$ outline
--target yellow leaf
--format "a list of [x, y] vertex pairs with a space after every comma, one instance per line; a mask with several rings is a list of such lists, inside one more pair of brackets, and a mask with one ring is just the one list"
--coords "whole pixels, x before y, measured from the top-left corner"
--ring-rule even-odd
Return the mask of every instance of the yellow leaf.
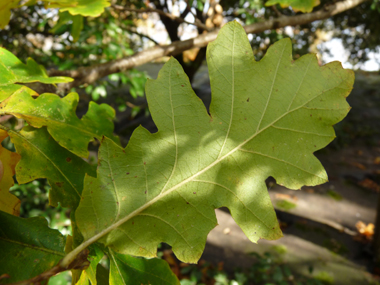
[[[19, 154], [9, 151], [0, 144], [0, 210], [16, 216], [18, 216], [20, 212], [20, 200], [15, 196], [9, 192], [9, 188], [13, 186], [14, 182], [13, 177], [15, 173], [15, 167], [18, 162], [21, 158]], [[0, 143], [8, 136], [7, 132], [3, 130], [0, 130]]]

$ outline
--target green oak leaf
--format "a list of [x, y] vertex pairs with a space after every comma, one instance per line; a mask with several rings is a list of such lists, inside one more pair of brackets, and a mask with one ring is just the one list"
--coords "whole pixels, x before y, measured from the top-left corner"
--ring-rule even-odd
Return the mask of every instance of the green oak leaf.
[[320, 0], [270, 0], [265, 3], [265, 6], [271, 6], [276, 4], [280, 4], [281, 7], [284, 8], [291, 6], [294, 11], [296, 12], [300, 11], [304, 13], [312, 11], [314, 7], [318, 6], [320, 4]]
[[151, 284], [160, 285], [171, 285], [180, 284], [179, 280], [171, 270], [167, 262], [161, 259], [145, 259], [119, 254], [109, 249], [110, 269], [110, 274], [109, 285], [121, 285], [136, 284], [147, 285]]
[[24, 280], [34, 277], [55, 266], [65, 254], [64, 250], [65, 244], [65, 237], [57, 230], [50, 229], [46, 219], [42, 217], [35, 217], [26, 219], [14, 216], [0, 211], [0, 276], [6, 274], [10, 277], [6, 279], [7, 284]]
[[[15, 88], [9, 87], [15, 83], [24, 83], [39, 82], [47, 84], [64, 83], [73, 81], [73, 79], [68, 77], [50, 77], [46, 74], [46, 70], [42, 66], [37, 64], [33, 59], [29, 58], [28, 59], [26, 64], [24, 64], [14, 55], [10, 52], [5, 49], [0, 47], [0, 94], [2, 100], [11, 95]], [[8, 96], [4, 95], [5, 92]]]
[[89, 109], [86, 115], [79, 119], [75, 113], [79, 98], [78, 94], [73, 92], [61, 99], [58, 95], [47, 93], [43, 94], [35, 99], [23, 89], [19, 89], [10, 97], [0, 104], [0, 115], [6, 114], [10, 114], [26, 120], [29, 124], [37, 128], [47, 126], [48, 131], [59, 144], [77, 155], [83, 157], [88, 157], [88, 143], [94, 140], [94, 138], [101, 140], [103, 135], [113, 138], [115, 141], [119, 141], [113, 134], [113, 120], [115, 113], [113, 108], [105, 104], [98, 105], [94, 102], [90, 102]]
[[21, 89], [23, 89], [29, 94], [32, 96], [38, 96], [39, 94], [35, 91], [25, 86], [17, 84], [12, 84], [8, 85], [0, 87], [0, 102], [1, 102], [10, 97], [12, 94]]
[[29, 126], [23, 128], [20, 132], [10, 131], [8, 132], [15, 147], [17, 152], [22, 158], [16, 166], [16, 177], [18, 182], [22, 184], [32, 181], [39, 178], [47, 178], [52, 188], [49, 193], [49, 201], [52, 206], [57, 206], [59, 201], [63, 207], [71, 207], [76, 208], [79, 202], [83, 188], [83, 181], [86, 173], [91, 175], [95, 175], [95, 169], [82, 159], [60, 146], [49, 134], [45, 128], [36, 129]]
[[236, 21], [222, 27], [217, 39], [208, 46], [207, 59], [211, 83], [212, 97], [209, 115], [202, 102], [195, 94], [180, 64], [173, 57], [166, 63], [155, 80], [149, 80], [145, 86], [149, 108], [159, 132], [152, 133], [140, 126], [134, 132], [127, 147], [123, 149], [107, 138], [103, 139], [99, 152], [97, 179], [87, 175], [81, 201], [76, 213], [77, 224], [86, 241], [90, 243], [97, 240], [119, 253], [150, 257], [156, 255], [157, 246], [161, 241], [170, 244], [176, 256], [184, 262], [196, 262], [202, 254], [209, 231], [217, 225], [214, 208], [228, 207], [233, 218], [253, 243], [262, 238], [273, 240], [282, 236], [266, 186], [265, 181], [271, 175], [279, 183], [291, 189], [298, 189], [304, 185], [317, 185], [327, 181], [327, 175], [323, 167], [313, 153], [322, 148], [334, 139], [335, 134], [332, 126], [344, 118], [350, 109], [345, 99], [351, 91], [354, 79], [353, 71], [343, 69], [340, 63], [334, 62], [320, 67], [315, 55], [308, 54], [293, 62], [291, 44], [289, 38], [279, 41], [270, 47], [262, 60], [257, 63], [244, 30]]

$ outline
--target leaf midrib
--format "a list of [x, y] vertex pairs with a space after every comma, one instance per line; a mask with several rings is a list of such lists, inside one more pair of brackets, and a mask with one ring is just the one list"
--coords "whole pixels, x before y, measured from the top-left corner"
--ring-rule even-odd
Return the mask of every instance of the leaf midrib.
[[34, 245], [29, 244], [18, 241], [17, 241], [2, 237], [0, 237], [0, 241], [1, 240], [11, 243], [24, 246], [38, 251], [43, 251], [52, 254], [61, 256], [65, 256], [66, 255], [62, 252], [60, 252], [53, 250], [42, 247], [41, 247]]
[[304, 104], [289, 111], [285, 113], [269, 124], [264, 128], [258, 131], [245, 141], [240, 144], [223, 156], [217, 159], [206, 167], [199, 171], [195, 174], [172, 187], [163, 193], [161, 193], [157, 196], [145, 204], [118, 221], [106, 228], [84, 242], [67, 255], [62, 262], [63, 265], [71, 262], [75, 257], [80, 252], [88, 246], [101, 238], [113, 230], [117, 228], [129, 220], [154, 204], [158, 201], [189, 182], [193, 181], [195, 178], [204, 173], [216, 165], [227, 157], [228, 157], [238, 150], [247, 143], [249, 142], [262, 132], [271, 127], [277, 122], [289, 114], [302, 108], [307, 104], [324, 93], [339, 87], [337, 86], [326, 90], [320, 93], [304, 103]]

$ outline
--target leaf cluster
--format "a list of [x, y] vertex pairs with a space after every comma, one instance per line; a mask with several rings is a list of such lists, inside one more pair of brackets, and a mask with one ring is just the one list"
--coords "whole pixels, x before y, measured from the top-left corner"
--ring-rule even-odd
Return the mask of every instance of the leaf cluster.
[[[73, 269], [73, 284], [97, 284], [99, 263], [106, 254], [111, 266], [105, 274], [111, 284], [178, 284], [178, 280], [163, 260], [138, 258], [156, 256], [158, 243], [165, 242], [171, 245], [176, 256], [183, 261], [195, 263], [202, 254], [209, 231], [217, 225], [214, 209], [225, 206], [250, 240], [256, 242], [261, 238], [276, 239], [282, 236], [265, 184], [266, 177], [272, 176], [280, 183], [291, 189], [298, 189], [304, 185], [316, 185], [328, 180], [325, 171], [313, 153], [327, 145], [335, 136], [332, 126], [344, 118], [350, 108], [345, 99], [353, 87], [353, 73], [344, 69], [336, 62], [320, 67], [315, 55], [307, 55], [293, 62], [290, 40], [283, 40], [270, 47], [262, 61], [256, 62], [243, 27], [234, 21], [222, 28], [216, 41], [209, 45], [207, 55], [212, 92], [212, 102], [208, 111], [194, 92], [187, 76], [178, 61], [172, 57], [163, 67], [156, 80], [147, 80], [146, 87], [148, 105], [159, 132], [151, 133], [140, 126], [134, 132], [127, 146], [121, 148], [118, 136], [113, 135], [113, 120], [116, 112], [108, 105], [91, 102], [86, 114], [80, 119], [75, 115], [79, 97], [74, 91], [63, 97], [49, 93], [39, 94], [21, 84], [35, 81], [53, 83], [71, 80], [63, 77], [48, 77], [37, 63], [29, 58], [26, 65], [5, 49], [0, 51], [1, 85], [3, 95], [0, 106], [0, 115], [10, 115], [28, 122], [20, 131], [1, 125], [2, 140], [9, 135], [16, 151], [0, 150], [2, 165], [1, 196], [0, 271], [1, 281], [17, 282], [33, 277], [30, 282], [44, 282], [55, 273]], [[49, 205], [69, 208], [73, 234], [66, 236], [49, 228], [44, 218], [34, 217], [26, 219], [18, 217], [19, 200], [9, 192], [15, 174], [19, 185], [45, 177], [52, 188], [49, 192]], [[100, 141], [97, 169], [88, 162], [88, 144]], [[20, 272], [20, 262], [28, 269]]]

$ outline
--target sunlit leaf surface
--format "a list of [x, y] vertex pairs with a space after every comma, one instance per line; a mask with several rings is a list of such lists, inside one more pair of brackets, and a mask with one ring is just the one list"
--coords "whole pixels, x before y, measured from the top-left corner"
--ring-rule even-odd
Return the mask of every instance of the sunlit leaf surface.
[[201, 100], [193, 92], [189, 81], [178, 62], [172, 58], [164, 65], [156, 80], [147, 81], [146, 91], [150, 111], [159, 131], [153, 134], [140, 126], [134, 132], [127, 147], [123, 149], [107, 138], [103, 140], [100, 148], [97, 178], [87, 176], [80, 204], [76, 212], [77, 223], [85, 239], [94, 238], [119, 253], [141, 256], [155, 256], [157, 246], [161, 241], [170, 244], [179, 260], [196, 263], [203, 251], [208, 233], [217, 224], [214, 209], [224, 206], [229, 208], [232, 216], [251, 241], [255, 242], [261, 238], [273, 240], [282, 236], [265, 183], [266, 178], [273, 176], [278, 183], [292, 189], [298, 189], [304, 185], [317, 185], [327, 181], [326, 172], [313, 153], [327, 145], [335, 136], [332, 126], [346, 116], [349, 106], [345, 100], [352, 88], [354, 77], [353, 72], [342, 68], [341, 63], [335, 62], [319, 67], [316, 55], [306, 55], [293, 62], [290, 39], [281, 40], [270, 47], [263, 59], [256, 63], [244, 29], [236, 22], [231, 22], [222, 28], [217, 39], [209, 45], [207, 56], [212, 92], [212, 101], [209, 115]]

